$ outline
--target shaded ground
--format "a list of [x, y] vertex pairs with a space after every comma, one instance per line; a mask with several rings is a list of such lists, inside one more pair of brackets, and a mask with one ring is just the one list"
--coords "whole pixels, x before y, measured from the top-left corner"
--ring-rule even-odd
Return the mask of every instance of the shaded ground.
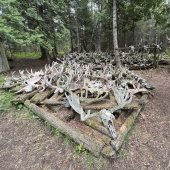
[[[27, 169], [40, 170], [71, 170], [98, 169], [105, 170], [103, 169], [112, 170], [163, 170], [170, 169], [170, 74], [164, 69], [153, 70], [150, 81], [156, 88], [155, 97], [151, 98], [145, 109], [141, 114], [126, 144], [117, 158], [110, 160], [106, 160], [101, 158], [97, 159], [88, 153], [79, 155], [75, 151], [75, 145], [67, 138], [61, 137], [59, 133], [53, 133], [48, 126], [43, 126], [46, 124], [41, 121], [30, 117], [27, 110], [18, 111], [14, 110], [12, 112], [0, 117], [0, 170], [11, 170], [16, 169], [23, 170]], [[144, 71], [139, 73], [146, 77], [146, 72]]]
[[45, 66], [46, 62], [46, 61], [39, 59], [12, 59], [14, 60], [10, 61], [10, 65], [11, 69], [10, 71], [16, 71], [25, 69], [29, 69], [28, 70], [32, 68], [35, 70], [38, 70]]

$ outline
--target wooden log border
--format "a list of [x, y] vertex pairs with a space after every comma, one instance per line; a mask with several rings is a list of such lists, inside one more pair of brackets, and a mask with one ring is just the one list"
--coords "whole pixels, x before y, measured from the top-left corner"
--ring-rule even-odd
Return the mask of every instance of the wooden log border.
[[[26, 107], [27, 107], [40, 117], [42, 119], [46, 121], [52, 126], [55, 128], [59, 129], [61, 132], [62, 133], [71, 137], [75, 142], [83, 144], [87, 150], [91, 151], [94, 155], [98, 157], [102, 155], [102, 156], [107, 157], [111, 157], [116, 154], [114, 152], [114, 151], [110, 143], [111, 143], [111, 139], [110, 138], [83, 124], [82, 125], [81, 129], [80, 129], [75, 126], [76, 124], [75, 120], [73, 124], [70, 124], [74, 126], [69, 126], [69, 123], [67, 122], [62, 121], [59, 117], [55, 116], [47, 111], [32, 103], [28, 100], [24, 103]], [[84, 130], [85, 128], [86, 132]], [[86, 133], [81, 133], [84, 132]]]
[[[69, 123], [62, 120], [58, 117], [54, 116], [53, 114], [42, 108], [32, 103], [28, 100], [25, 101], [25, 106], [31, 110], [42, 119], [49, 122], [49, 124], [55, 128], [59, 129], [63, 134], [67, 135], [72, 138], [75, 142], [83, 144], [87, 150], [88, 150], [98, 157], [102, 156], [108, 158], [115, 157], [116, 153], [120, 150], [122, 146], [125, 141], [127, 134], [129, 133], [133, 126], [138, 116], [145, 104], [146, 104], [148, 95], [146, 94], [144, 95], [143, 95], [137, 109], [134, 110], [131, 114], [126, 120], [120, 128], [118, 132], [118, 136], [115, 140], [111, 139], [108, 135], [104, 134], [82, 123], [82, 128], [83, 126], [85, 127], [86, 126], [86, 131], [88, 127], [89, 128], [89, 132], [93, 132], [90, 134], [87, 133], [83, 134], [83, 130], [79, 130], [79, 129], [73, 126], [69, 126]], [[100, 138], [102, 139], [98, 139], [98, 137]]]

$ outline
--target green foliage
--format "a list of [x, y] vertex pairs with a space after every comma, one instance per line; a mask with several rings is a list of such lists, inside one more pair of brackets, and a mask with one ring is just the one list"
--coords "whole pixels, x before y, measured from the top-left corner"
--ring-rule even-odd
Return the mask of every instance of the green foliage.
[[[1, 108], [3, 105], [5, 108], [9, 108], [10, 105], [11, 107], [11, 101], [13, 98], [13, 94], [9, 92], [5, 92], [1, 90], [0, 91], [0, 104]], [[5, 75], [1, 74], [0, 75], [0, 88], [2, 86], [5, 80]]]
[[8, 92], [6, 92], [0, 91], [0, 114], [4, 113], [10, 110], [12, 106], [11, 102], [14, 97], [12, 93]]
[[24, 45], [32, 44], [36, 44], [41, 46], [51, 51], [56, 47], [56, 43], [62, 44], [66, 41], [68, 42], [69, 33], [62, 21], [62, 14], [64, 14], [66, 9], [65, 6], [65, 2], [61, 0], [55, 1], [51, 0], [51, 1], [38, 0], [30, 2], [30, 1], [13, 0], [9, 0], [5, 1], [4, 0], [0, 0], [0, 4], [2, 12], [0, 15], [0, 37], [4, 40], [9, 42], [13, 42]]
[[64, 51], [59, 51], [58, 54], [58, 56], [63, 57], [65, 53]]
[[63, 136], [61, 132], [57, 129], [54, 130], [54, 135], [57, 137], [62, 137]]
[[76, 153], [81, 154], [85, 152], [86, 150], [83, 144], [80, 144], [76, 145], [75, 149]]
[[58, 49], [63, 50], [61, 51], [69, 52], [70, 48], [70, 43], [69, 45], [70, 37], [70, 33], [68, 29], [62, 24], [59, 29], [59, 31], [55, 33], [56, 42], [58, 47]]
[[67, 146], [68, 145], [73, 144], [73, 147], [75, 143], [74, 142], [72, 139], [73, 138], [68, 137], [70, 136], [64, 135], [63, 134], [64, 142]]
[[25, 107], [24, 106], [23, 104], [19, 104], [15, 107], [17, 107], [17, 110], [21, 110]]
[[26, 42], [24, 40], [27, 36], [24, 31], [24, 19], [19, 11], [17, 7], [17, 1], [15, 0], [11, 0], [3, 1], [5, 0], [0, 0], [0, 4], [2, 13], [0, 16], [0, 34], [1, 40], [4, 40], [13, 41], [17, 43], [22, 44]]
[[2, 73], [0, 76], [0, 87], [1, 87], [5, 80], [5, 77]]
[[[0, 4], [2, 12], [0, 15], [0, 37], [7, 43], [12, 42], [24, 45], [33, 44], [46, 48], [53, 55], [58, 51], [70, 52], [70, 46], [72, 50], [76, 49], [79, 45], [82, 51], [84, 50], [89, 51], [97, 48], [96, 45], [101, 44], [105, 49], [112, 48], [112, 13], [113, 5], [112, 0], [88, 0], [78, 1], [74, 0], [70, 1], [57, 0], [36, 0], [32, 1], [12, 0], [0, 0]], [[122, 38], [127, 32], [134, 31], [140, 21], [147, 21], [151, 19], [155, 21], [154, 27], [158, 28], [165, 32], [170, 25], [169, 15], [170, 11], [170, 6], [163, 0], [123, 0], [121, 1], [117, 1], [118, 25], [118, 31]], [[29, 56], [25, 58], [32, 58]]]
[[12, 58], [25, 58], [36, 59], [40, 58], [41, 55], [40, 52], [15, 52], [12, 54]]
[[23, 108], [29, 111], [29, 113], [28, 111], [30, 118], [36, 119], [40, 119], [35, 113], [30, 110], [29, 110], [25, 107]]

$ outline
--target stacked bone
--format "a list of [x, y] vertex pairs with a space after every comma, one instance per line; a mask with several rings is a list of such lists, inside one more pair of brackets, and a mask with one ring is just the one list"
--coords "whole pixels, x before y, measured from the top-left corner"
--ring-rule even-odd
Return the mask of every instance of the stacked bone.
[[120, 48], [119, 51], [121, 55], [121, 57], [122, 63], [123, 63], [129, 66], [129, 67], [134, 69], [135, 68], [139, 69], [144, 68], [150, 68], [154, 67], [155, 58], [159, 64], [163, 59], [164, 61], [163, 56], [160, 55], [160, 51], [161, 49], [160, 45], [152, 44], [154, 45], [147, 45], [135, 47], [136, 46], [130, 46], [127, 48]]
[[[60, 102], [58, 103], [67, 107], [71, 107], [74, 111], [78, 113], [80, 116], [81, 121], [84, 121], [99, 114], [104, 124], [109, 130], [113, 138], [115, 138], [116, 134], [113, 123], [114, 113], [115, 112], [121, 109], [131, 102], [136, 93], [143, 92], [147, 92], [148, 86], [145, 80], [127, 69], [123, 67], [121, 70], [114, 69], [111, 64], [103, 64], [100, 69], [96, 69], [96, 65], [90, 63], [86, 64], [72, 60], [67, 59], [61, 62], [53, 62], [52, 65], [46, 65], [44, 70], [36, 72], [25, 70], [27, 71], [19, 71], [19, 75], [12, 74], [11, 78], [10, 78], [4, 83], [3, 88], [9, 87], [13, 87], [19, 84], [22, 88], [16, 92], [17, 94], [22, 93], [30, 93], [33, 91], [37, 91], [42, 92], [52, 88], [54, 93], [59, 97]], [[46, 104], [45, 102], [42, 104]]]
[[[159, 45], [151, 46], [144, 45], [139, 47], [130, 46], [126, 48], [120, 48], [119, 51], [120, 56], [122, 63], [123, 64], [130, 68], [139, 68], [137, 69], [144, 68], [150, 68], [154, 66], [154, 64], [155, 54], [157, 57], [158, 62], [162, 61], [160, 60], [164, 60], [159, 53], [159, 52], [161, 49]], [[63, 58], [57, 59], [59, 62], [66, 61], [74, 61], [81, 64], [89, 64], [87, 63], [95, 64], [97, 68], [102, 67], [102, 65], [107, 63], [107, 64], [111, 63], [113, 64], [115, 63], [114, 58], [112, 54], [100, 52], [101, 53], [78, 53], [74, 52], [76, 53], [70, 53], [64, 56]]]

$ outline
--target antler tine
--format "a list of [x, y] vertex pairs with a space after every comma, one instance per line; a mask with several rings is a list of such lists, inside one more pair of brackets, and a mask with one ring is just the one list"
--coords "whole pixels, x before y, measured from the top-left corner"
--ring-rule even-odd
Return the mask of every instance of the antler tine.
[[29, 75], [30, 73], [26, 67], [26, 71]]
[[14, 75], [16, 71], [13, 71], [11, 74], [13, 80], [14, 76]]
[[34, 76], [33, 70], [31, 68], [31, 75]]

